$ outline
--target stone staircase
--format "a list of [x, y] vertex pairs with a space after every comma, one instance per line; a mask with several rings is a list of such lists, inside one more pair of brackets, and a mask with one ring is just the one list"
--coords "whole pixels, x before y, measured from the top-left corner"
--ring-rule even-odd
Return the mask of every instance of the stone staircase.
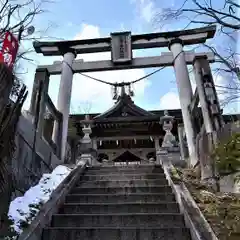
[[189, 240], [191, 239], [189, 230], [185, 227], [184, 218], [180, 213], [179, 208], [171, 189], [166, 179], [161, 166], [141, 165], [136, 166], [118, 167], [92, 167], [88, 169], [74, 188], [70, 192], [67, 196], [63, 205], [59, 210], [58, 214], [53, 215], [50, 227], [44, 229], [42, 239], [45, 240], [55, 240], [59, 239], [64, 240], [129, 240], [154, 240], [159, 239], [163, 240], [167, 239], [176, 240]]

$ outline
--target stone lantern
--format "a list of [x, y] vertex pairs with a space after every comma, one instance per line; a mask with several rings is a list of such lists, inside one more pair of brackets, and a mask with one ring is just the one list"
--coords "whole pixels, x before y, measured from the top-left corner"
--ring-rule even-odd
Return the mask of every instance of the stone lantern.
[[92, 122], [93, 121], [89, 120], [89, 116], [87, 115], [86, 114], [85, 120], [81, 121], [82, 126], [82, 130], [84, 134], [83, 138], [81, 139], [81, 143], [84, 144], [91, 144], [92, 140], [91, 142], [90, 134], [92, 133], [91, 125], [92, 127]]
[[174, 117], [169, 115], [168, 111], [166, 109], [164, 112], [164, 116], [160, 118], [160, 124], [162, 124], [162, 127], [165, 132], [166, 132], [162, 143], [162, 147], [165, 148], [169, 148], [174, 147], [174, 143], [176, 142], [175, 136], [171, 133], [171, 131], [173, 127], [173, 123]]
[[[93, 149], [93, 144], [90, 135], [92, 133], [92, 129], [93, 121], [89, 119], [89, 117], [90, 116], [86, 115], [84, 120], [81, 121], [82, 131], [84, 135], [82, 139], [79, 142], [79, 157], [81, 156], [87, 158], [91, 158], [92, 160], [92, 157], [96, 158], [97, 153], [95, 149]], [[95, 164], [91, 159], [91, 164]]]
[[81, 121], [82, 131], [84, 135], [80, 141], [80, 148], [82, 152], [88, 152], [93, 149], [93, 143], [91, 138], [90, 135], [92, 132], [93, 121], [89, 119], [89, 115], [86, 115], [84, 120]]

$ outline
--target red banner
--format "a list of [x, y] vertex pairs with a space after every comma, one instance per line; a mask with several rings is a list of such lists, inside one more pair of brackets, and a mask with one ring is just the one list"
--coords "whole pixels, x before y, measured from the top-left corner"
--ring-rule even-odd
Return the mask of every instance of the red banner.
[[10, 69], [12, 69], [15, 61], [16, 59], [18, 49], [19, 45], [18, 40], [14, 36], [12, 33], [8, 32], [5, 35], [5, 37], [3, 43], [2, 48], [0, 52], [0, 62], [4, 62]]

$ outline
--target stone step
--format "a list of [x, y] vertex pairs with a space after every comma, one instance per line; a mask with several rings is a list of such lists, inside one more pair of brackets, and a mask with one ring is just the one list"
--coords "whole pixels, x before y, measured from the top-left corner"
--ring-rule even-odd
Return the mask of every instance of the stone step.
[[123, 168], [123, 169], [126, 168], [143, 169], [141, 168], [162, 168], [162, 165], [160, 164], [153, 164], [147, 163], [144, 163], [137, 165], [138, 164], [134, 165], [130, 165], [132, 164], [126, 165], [100, 165], [90, 166], [87, 168], [92, 169], [100, 170], [103, 169], [108, 169]]
[[97, 168], [99, 169], [93, 168], [88, 168], [87, 172], [90, 174], [94, 175], [98, 174], [97, 175], [101, 174], [100, 175], [104, 173], [104, 174], [121, 173], [164, 173], [163, 169], [162, 168], [148, 167], [135, 168], [131, 167], [115, 167], [109, 168], [111, 167], [108, 167], [104, 168]]
[[144, 164], [136, 165], [132, 165], [128, 164], [130, 165], [102, 165], [94, 166], [90, 166], [87, 168], [93, 170], [97, 170], [114, 169], [129, 169], [129, 168], [138, 170], [143, 169], [155, 168], [158, 169], [156, 168], [162, 169], [162, 166], [159, 164]]
[[157, 174], [156, 173], [154, 174], [141, 173], [141, 174], [136, 173], [132, 174], [126, 173], [117, 173], [101, 175], [91, 175], [86, 172], [86, 174], [81, 177], [81, 180], [83, 181], [87, 181], [106, 180], [132, 180], [134, 179], [139, 180], [158, 179], [166, 179], [164, 174], [161, 173]]
[[149, 194], [143, 193], [133, 193], [128, 195], [124, 194], [68, 194], [66, 197], [66, 203], [121, 203], [126, 202], [124, 203], [134, 202], [139, 203], [154, 202], [165, 201], [170, 202], [175, 201], [175, 197], [173, 193], [166, 194], [164, 193], [153, 193]]
[[135, 213], [130, 213], [122, 214], [124, 213], [116, 214], [111, 213], [109, 214], [57, 214], [53, 215], [52, 220], [52, 227], [101, 227], [107, 226], [110, 227], [151, 227], [160, 227], [158, 228], [167, 227], [184, 227], [184, 219], [182, 215], [178, 213]]
[[163, 179], [157, 179], [139, 180], [100, 180], [94, 181], [78, 182], [76, 186], [87, 187], [118, 187], [123, 186], [130, 187], [147, 186], [164, 185], [168, 185], [168, 183], [166, 179], [165, 178]]
[[188, 229], [184, 228], [177, 227], [163, 228], [158, 227], [154, 228], [148, 228], [144, 227], [132, 228], [127, 227], [123, 228], [112, 228], [108, 227], [96, 228], [61, 228], [50, 228], [44, 229], [43, 234], [43, 240], [60, 240], [58, 239], [65, 240], [108, 240], [106, 239], [113, 240], [158, 240], [191, 240], [190, 234]]
[[122, 186], [114, 188], [104, 187], [93, 187], [95, 188], [77, 187], [73, 188], [73, 190], [69, 193], [72, 194], [83, 194], [87, 193], [98, 194], [117, 194], [122, 193], [122, 194], [141, 193], [171, 193], [172, 191], [171, 187], [167, 185], [163, 186], [162, 185], [160, 186], [151, 186], [143, 187], [145, 186], [134, 187]]
[[77, 204], [71, 203], [63, 204], [59, 212], [59, 213], [64, 214], [71, 214], [75, 213], [79, 214], [92, 213], [96, 214], [101, 213], [99, 214], [106, 213], [164, 213], [179, 213], [179, 207], [177, 203], [175, 202], [158, 202], [156, 203], [87, 203]]

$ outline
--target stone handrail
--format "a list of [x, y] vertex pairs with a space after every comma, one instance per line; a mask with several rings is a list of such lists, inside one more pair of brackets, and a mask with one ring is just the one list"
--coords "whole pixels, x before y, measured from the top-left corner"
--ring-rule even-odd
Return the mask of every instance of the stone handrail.
[[178, 202], [180, 206], [180, 210], [184, 217], [186, 225], [190, 230], [191, 234], [193, 240], [218, 240], [218, 239], [207, 221], [196, 203], [191, 194], [183, 182], [178, 181], [180, 182], [175, 183], [171, 177], [171, 170], [174, 168], [172, 164], [168, 161], [164, 160], [160, 158], [160, 163], [162, 166], [167, 179], [169, 184], [172, 188]]
[[52, 193], [50, 198], [43, 206], [36, 217], [32, 222], [27, 229], [26, 228], [20, 236], [19, 236], [18, 240], [40, 240], [42, 234], [43, 228], [47, 226], [50, 222], [53, 214], [57, 213], [59, 206], [63, 204], [66, 196], [72, 188], [79, 180], [81, 176], [85, 170], [87, 165], [87, 161], [85, 163], [76, 167], [63, 181]]

